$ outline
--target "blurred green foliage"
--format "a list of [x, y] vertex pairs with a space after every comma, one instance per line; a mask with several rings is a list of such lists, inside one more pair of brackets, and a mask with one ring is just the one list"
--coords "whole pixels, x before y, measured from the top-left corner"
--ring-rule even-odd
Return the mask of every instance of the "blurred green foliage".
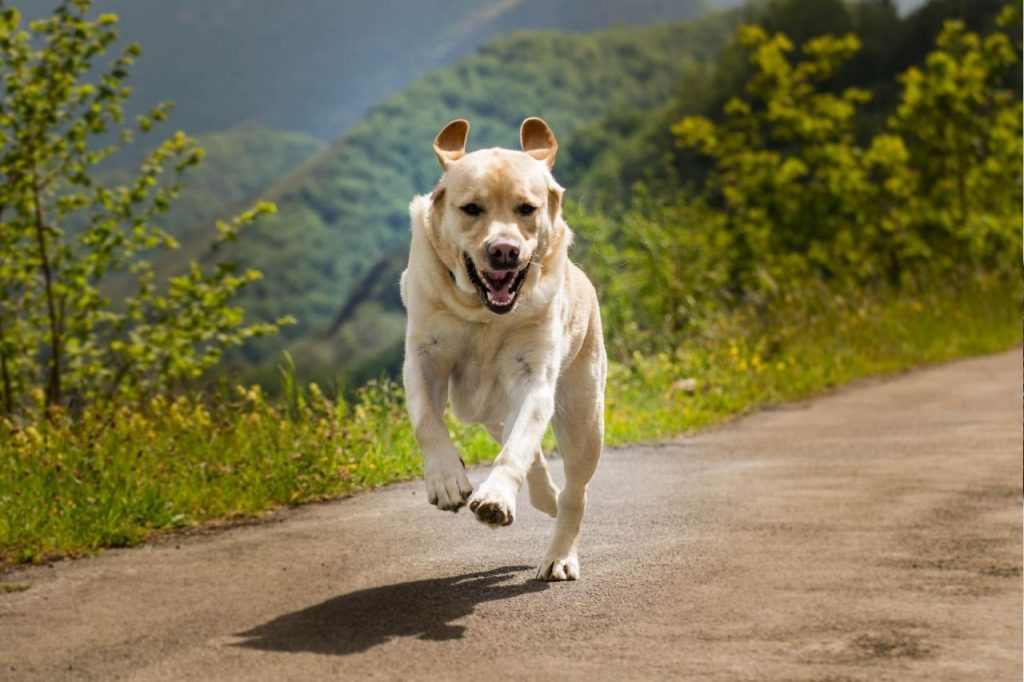
[[[994, 31], [1005, 0], [931, 0], [908, 16], [901, 17], [891, 2], [849, 2], [842, 0], [767, 0], [746, 4], [735, 19], [740, 23], [759, 26], [769, 35], [782, 33], [794, 47], [823, 35], [843, 36], [853, 33], [860, 46], [821, 86], [820, 91], [836, 94], [850, 87], [870, 92], [870, 100], [859, 103], [855, 127], [857, 141], [861, 143], [884, 130], [903, 93], [897, 75], [924, 63], [946, 21], [961, 20], [968, 30], [985, 35]], [[702, 115], [718, 122], [727, 101], [742, 94], [755, 69], [744, 46], [731, 40], [709, 68], [688, 70], [657, 107], [651, 112], [618, 113], [583, 126], [569, 143], [569, 148], [580, 147], [591, 150], [586, 168], [566, 176], [564, 184], [590, 208], [618, 214], [628, 202], [635, 182], [664, 183], [670, 188], [701, 182], [709, 161], [689, 148], [677, 145], [672, 126], [685, 116]], [[1001, 86], [1021, 96], [1020, 70], [1004, 71]], [[1010, 35], [1021, 35], [1021, 18], [1017, 16]]]

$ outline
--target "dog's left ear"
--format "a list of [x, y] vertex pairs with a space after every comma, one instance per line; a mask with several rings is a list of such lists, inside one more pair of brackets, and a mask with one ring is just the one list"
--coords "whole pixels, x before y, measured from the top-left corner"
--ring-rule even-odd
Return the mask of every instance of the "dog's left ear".
[[538, 117], [530, 117], [523, 121], [520, 131], [520, 140], [523, 151], [536, 159], [545, 163], [549, 169], [554, 166], [558, 145], [556, 138], [547, 123]]
[[464, 119], [457, 119], [448, 123], [436, 136], [433, 147], [438, 160], [443, 169], [447, 170], [450, 164], [465, 156], [465, 146], [470, 127], [468, 122]]

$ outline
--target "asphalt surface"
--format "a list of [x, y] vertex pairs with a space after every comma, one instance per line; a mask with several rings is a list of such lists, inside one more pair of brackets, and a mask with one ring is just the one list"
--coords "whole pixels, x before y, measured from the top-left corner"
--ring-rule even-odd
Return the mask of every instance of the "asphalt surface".
[[415, 679], [443, 680], [566, 679], [839, 680], [1021, 680], [1022, 669], [1022, 353], [1020, 349], [860, 384], [814, 401], [755, 414], [693, 438], [607, 451], [594, 482], [581, 544], [581, 580], [550, 585], [532, 580], [554, 521], [528, 508], [524, 492], [515, 525], [491, 531], [464, 512], [454, 515], [428, 507], [420, 483], [403, 484], [341, 501], [278, 513], [269, 522], [202, 535], [165, 539], [145, 547], [6, 573], [0, 581], [30, 585], [24, 592], [0, 593], [0, 678], [15, 680], [106, 679], [154, 680]]

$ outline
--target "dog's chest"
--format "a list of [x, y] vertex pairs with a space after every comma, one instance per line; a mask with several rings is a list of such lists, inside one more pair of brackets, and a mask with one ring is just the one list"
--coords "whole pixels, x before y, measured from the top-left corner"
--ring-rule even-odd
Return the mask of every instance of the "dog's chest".
[[527, 350], [518, 334], [499, 337], [479, 337], [467, 339], [465, 343], [459, 344], [450, 358], [449, 395], [454, 413], [461, 421], [494, 425], [502, 423], [514, 409], [519, 389], [529, 383], [536, 363], [533, 356], [548, 354], [535, 347]]
[[505, 374], [506, 354], [495, 348], [466, 347], [453, 359], [449, 381], [449, 394], [454, 413], [462, 422], [494, 424], [503, 422], [511, 408], [509, 392]]

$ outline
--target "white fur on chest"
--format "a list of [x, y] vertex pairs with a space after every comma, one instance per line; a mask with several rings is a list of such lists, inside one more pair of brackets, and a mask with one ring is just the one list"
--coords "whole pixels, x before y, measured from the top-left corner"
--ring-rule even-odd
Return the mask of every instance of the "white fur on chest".
[[509, 324], [499, 323], [492, 324], [456, 323], [449, 317], [446, 324], [435, 327], [427, 335], [431, 342], [425, 352], [435, 360], [449, 368], [449, 396], [454, 413], [460, 421], [490, 425], [499, 425], [506, 421], [521, 402], [523, 393], [539, 383], [547, 383], [553, 387], [563, 351], [553, 318], [532, 321], [526, 326], [509, 319]]

